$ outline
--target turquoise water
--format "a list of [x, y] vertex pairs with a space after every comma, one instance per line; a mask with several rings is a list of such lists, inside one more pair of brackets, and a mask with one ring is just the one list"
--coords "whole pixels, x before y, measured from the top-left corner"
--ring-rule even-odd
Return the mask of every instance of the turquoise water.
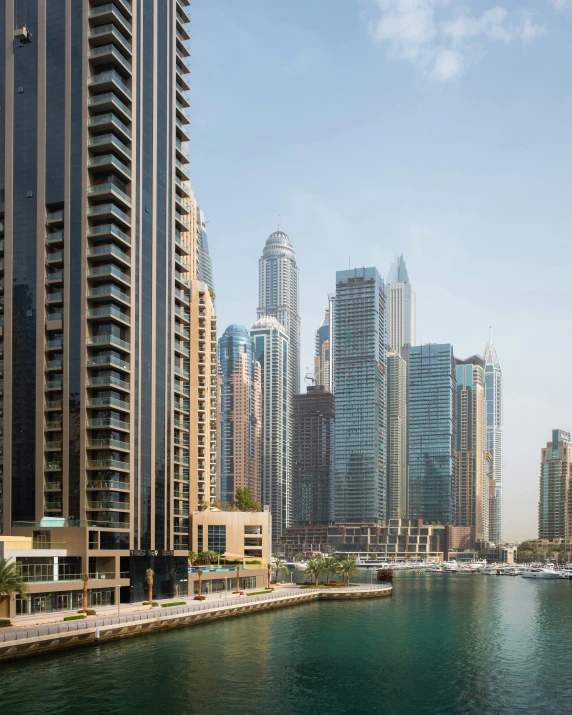
[[457, 574], [401, 574], [394, 580], [394, 597], [372, 601], [311, 604], [27, 660], [0, 666], [0, 712], [4, 715], [95, 715], [157, 713], [163, 715], [194, 713], [205, 715], [224, 713], [256, 715], [307, 713], [349, 714], [376, 713], [399, 715], [439, 713], [491, 715], [572, 713], [572, 582], [523, 580], [518, 578]]

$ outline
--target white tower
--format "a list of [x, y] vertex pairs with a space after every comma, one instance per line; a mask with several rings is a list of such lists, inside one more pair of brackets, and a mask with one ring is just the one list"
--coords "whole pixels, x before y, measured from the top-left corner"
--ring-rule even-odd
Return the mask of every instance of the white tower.
[[291, 396], [300, 392], [300, 327], [299, 304], [299, 271], [293, 246], [287, 234], [279, 230], [269, 236], [259, 262], [259, 305], [256, 317], [273, 316], [284, 327], [289, 339], [290, 361], [289, 389]]
[[416, 295], [409, 280], [406, 265], [402, 254], [392, 264], [387, 280], [388, 288], [388, 303], [389, 307], [388, 314], [388, 343], [390, 351], [398, 352], [406, 345], [410, 346], [415, 345], [416, 337]]
[[498, 545], [502, 540], [503, 443], [502, 377], [502, 373], [499, 360], [493, 343], [491, 330], [484, 354], [485, 368], [486, 439], [488, 482], [493, 483], [489, 503], [489, 524], [488, 539]]

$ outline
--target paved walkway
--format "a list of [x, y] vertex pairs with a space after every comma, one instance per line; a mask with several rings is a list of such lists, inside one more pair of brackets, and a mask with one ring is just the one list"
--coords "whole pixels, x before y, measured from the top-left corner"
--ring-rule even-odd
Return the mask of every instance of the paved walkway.
[[[99, 627], [125, 624], [155, 619], [167, 616], [208, 611], [215, 611], [221, 608], [235, 606], [256, 601], [280, 599], [318, 591], [333, 592], [336, 588], [301, 588], [287, 585], [276, 587], [273, 592], [256, 596], [235, 596], [223, 594], [209, 594], [204, 602], [188, 599], [179, 599], [188, 602], [183, 606], [151, 608], [147, 606], [138, 606], [136, 611], [129, 612], [125, 611], [117, 615], [116, 607], [110, 607], [110, 613], [104, 613], [102, 608], [97, 615], [74, 621], [62, 621], [62, 614], [58, 614], [58, 622], [46, 622], [35, 625], [26, 624], [0, 629], [0, 644], [52, 635], [90, 630]], [[339, 589], [343, 593], [350, 591], [371, 589], [382, 590], [392, 589], [390, 586], [368, 585]], [[171, 598], [168, 602], [174, 602]]]

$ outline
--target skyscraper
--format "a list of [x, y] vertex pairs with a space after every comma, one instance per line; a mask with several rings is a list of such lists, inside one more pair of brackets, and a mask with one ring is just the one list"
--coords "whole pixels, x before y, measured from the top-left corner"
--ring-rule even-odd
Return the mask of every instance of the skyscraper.
[[284, 327], [289, 339], [290, 362], [289, 367], [289, 384], [290, 398], [300, 392], [300, 327], [299, 304], [299, 270], [296, 263], [296, 255], [291, 241], [287, 234], [279, 230], [268, 237], [259, 262], [259, 306], [257, 312], [257, 317], [272, 316]]
[[293, 413], [293, 452], [292, 475], [292, 525], [297, 526], [327, 524], [333, 520], [334, 497], [334, 433], [335, 415], [334, 396], [322, 386], [308, 386], [307, 393], [294, 396]]
[[408, 491], [407, 434], [407, 363], [399, 353], [387, 353], [387, 402], [388, 406], [387, 439], [388, 509], [387, 518], [404, 518], [407, 514]]
[[[188, 442], [189, 422], [197, 422], [197, 407], [189, 404], [189, 381], [200, 368], [189, 355], [189, 310], [199, 310], [194, 285], [196, 239], [188, 163], [188, 0], [154, 3], [124, 0], [25, 3], [28, 35], [22, 30], [22, 3], [5, 0], [0, 15], [2, 98], [0, 102], [0, 224], [6, 229], [1, 285], [4, 290], [3, 361], [3, 519], [3, 533], [25, 535], [42, 533], [45, 540], [74, 542], [82, 556], [82, 573], [107, 572], [106, 590], [121, 586], [126, 599], [142, 600], [146, 567], [154, 568], [156, 593], [168, 595], [186, 587], [187, 572], [189, 488], [196, 494], [195, 468], [189, 469]], [[89, 584], [90, 590], [102, 589], [100, 581]]]
[[330, 378], [330, 356], [331, 352], [330, 341], [330, 313], [329, 308], [325, 308], [324, 318], [322, 323], [316, 332], [315, 339], [314, 374], [317, 386], [323, 386], [329, 391], [331, 391]]
[[453, 347], [448, 344], [428, 344], [411, 348], [409, 359], [409, 513], [409, 517], [449, 524], [454, 524], [453, 484], [455, 477], [455, 381]]
[[376, 268], [357, 268], [336, 273], [334, 364], [334, 377], [336, 404], [335, 450], [335, 522], [375, 521], [386, 517], [386, 449], [387, 445], [386, 426], [386, 296], [383, 282]]
[[455, 525], [474, 528], [475, 539], [488, 539], [488, 481], [485, 465], [485, 413], [484, 390], [484, 360], [476, 355], [464, 360], [456, 359], [456, 395], [455, 416], [456, 420], [455, 441], [456, 476], [454, 488], [455, 516]]
[[541, 458], [538, 533], [539, 539], [572, 538], [572, 445], [570, 433], [555, 428], [552, 432], [552, 439], [541, 452]]
[[495, 481], [495, 493], [496, 505], [490, 505], [489, 512], [491, 517], [497, 516], [492, 522], [489, 518], [488, 539], [496, 544], [502, 543], [503, 497], [503, 408], [502, 373], [496, 350], [493, 344], [491, 331], [484, 355], [485, 367], [486, 435], [486, 450], [490, 456], [490, 461], [487, 462], [487, 474], [489, 481]]
[[387, 281], [388, 307], [388, 341], [389, 349], [394, 352], [399, 352], [404, 345], [415, 345], [416, 337], [416, 295], [409, 280], [406, 265], [402, 254], [394, 261], [389, 272]]
[[263, 506], [269, 506], [272, 514], [272, 540], [279, 538], [284, 528], [290, 525], [291, 511], [291, 399], [289, 387], [290, 365], [289, 339], [285, 329], [274, 317], [264, 316], [255, 323], [250, 333], [254, 341], [255, 359], [260, 363], [262, 428], [261, 467], [261, 496]]
[[197, 208], [197, 278], [207, 284], [210, 290], [214, 292], [214, 285], [212, 265], [212, 260], [209, 251], [205, 216], [201, 208]]
[[238, 325], [229, 325], [218, 343], [219, 371], [218, 450], [218, 478], [220, 499], [233, 504], [237, 488], [249, 488], [255, 501], [261, 501], [260, 464], [261, 430], [262, 426], [261, 413], [261, 396], [260, 365], [254, 358], [254, 341], [245, 327]]

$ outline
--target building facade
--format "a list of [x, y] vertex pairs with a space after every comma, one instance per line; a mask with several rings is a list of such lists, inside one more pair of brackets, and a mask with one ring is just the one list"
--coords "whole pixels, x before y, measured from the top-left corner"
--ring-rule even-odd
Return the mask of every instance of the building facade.
[[540, 539], [572, 538], [572, 445], [570, 433], [555, 428], [552, 432], [552, 441], [547, 443], [546, 447], [542, 449], [541, 456], [538, 530]]
[[330, 342], [330, 313], [329, 308], [326, 308], [323, 321], [315, 335], [314, 375], [316, 381], [316, 385], [324, 387], [327, 391], [331, 392], [330, 368], [331, 343]]
[[390, 351], [399, 352], [402, 347], [415, 345], [416, 339], [416, 295], [409, 280], [406, 265], [402, 254], [394, 261], [389, 272], [387, 282], [388, 308], [388, 343]]
[[336, 273], [334, 361], [334, 377], [336, 404], [335, 450], [335, 521], [339, 523], [362, 521], [373, 522], [386, 516], [386, 452], [387, 446], [386, 423], [387, 418], [386, 349], [386, 296], [383, 282], [376, 268], [359, 268]]
[[207, 284], [211, 291], [214, 292], [214, 284], [212, 262], [209, 250], [206, 222], [203, 210], [197, 207], [197, 247], [196, 251], [197, 259], [197, 278]]
[[272, 536], [273, 540], [279, 537], [283, 529], [290, 525], [291, 515], [291, 454], [291, 395], [289, 387], [290, 371], [289, 337], [284, 327], [273, 317], [267, 316], [259, 319], [252, 328], [250, 333], [254, 341], [255, 359], [260, 365], [261, 403], [262, 424], [261, 431], [261, 497], [263, 506], [270, 508], [272, 520]]
[[21, 3], [5, 0], [0, 15], [0, 33], [5, 45], [0, 57], [1, 96], [0, 179], [0, 224], [3, 228], [3, 323], [0, 344], [3, 362], [2, 528], [5, 533], [79, 544], [82, 574], [105, 569], [122, 589], [122, 598], [135, 601], [143, 591], [145, 568], [154, 568], [158, 593], [174, 593], [173, 582], [185, 576], [193, 473], [184, 454], [190, 424], [197, 422], [196, 405], [189, 402], [189, 382], [200, 368], [189, 355], [189, 320], [201, 296], [192, 290], [196, 261], [195, 215], [188, 166], [188, 0], [167, 0], [158, 4], [128, 0], [26, 3], [24, 30]]
[[249, 488], [255, 501], [261, 502], [261, 490], [260, 457], [262, 421], [261, 416], [261, 394], [260, 365], [254, 358], [254, 340], [243, 325], [229, 325], [219, 340], [218, 345], [219, 384], [218, 391], [219, 406], [218, 413], [218, 494], [223, 502], [234, 503], [237, 488]]
[[454, 487], [455, 524], [460, 527], [474, 527], [477, 540], [488, 540], [488, 479], [485, 466], [485, 436], [484, 363], [482, 357], [474, 355], [466, 360], [455, 359], [456, 380], [455, 411], [456, 426], [455, 431], [455, 447], [456, 477]]
[[387, 514], [390, 519], [403, 518], [407, 515], [408, 493], [407, 431], [407, 363], [399, 353], [387, 353], [387, 403], [388, 407], [387, 428], [387, 488], [388, 498]]
[[486, 436], [486, 450], [490, 458], [487, 462], [487, 473], [489, 482], [495, 482], [494, 490], [490, 489], [488, 537], [491, 542], [499, 545], [502, 541], [503, 503], [503, 395], [502, 372], [496, 350], [493, 344], [491, 331], [484, 355], [485, 367]]
[[191, 533], [192, 551], [198, 554], [203, 551], [211, 550], [217, 552], [220, 556], [233, 560], [240, 560], [244, 559], [257, 560], [264, 566], [270, 563], [272, 552], [271, 532], [271, 515], [269, 511], [255, 512], [223, 511], [213, 508], [202, 511], [194, 512], [192, 516]]
[[335, 403], [334, 396], [322, 386], [308, 386], [307, 393], [294, 396], [293, 409], [293, 432], [292, 436], [293, 448], [292, 473], [292, 525], [297, 526], [309, 524], [327, 524], [333, 521], [334, 501], [334, 451]]
[[299, 303], [299, 271], [296, 261], [296, 255], [291, 240], [287, 234], [279, 230], [268, 237], [259, 262], [259, 306], [257, 312], [258, 319], [267, 316], [274, 317], [284, 328], [289, 340], [289, 377], [288, 381], [290, 397], [300, 392], [300, 326]]
[[453, 349], [450, 344], [430, 344], [411, 347], [409, 355], [409, 454], [409, 502], [408, 515], [412, 518], [420, 518], [428, 522], [437, 521], [446, 524], [454, 524], [454, 498], [453, 487], [456, 473], [455, 444], [455, 379]]

